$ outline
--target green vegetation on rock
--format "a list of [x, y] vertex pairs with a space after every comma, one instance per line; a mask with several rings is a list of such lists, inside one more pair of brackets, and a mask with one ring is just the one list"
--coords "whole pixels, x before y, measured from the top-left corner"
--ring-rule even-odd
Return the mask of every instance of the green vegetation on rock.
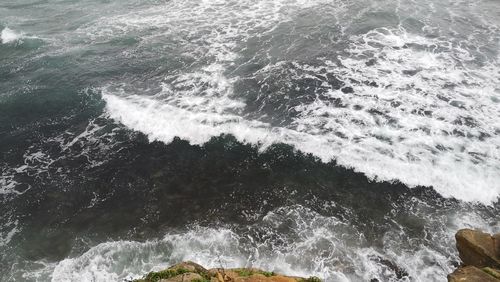
[[250, 269], [235, 269], [234, 272], [236, 272], [239, 276], [243, 277], [247, 277], [251, 276], [255, 274], [261, 274], [267, 277], [271, 277], [277, 275], [273, 272], [270, 272]]
[[498, 270], [493, 269], [489, 267], [486, 267], [482, 269], [483, 271], [492, 276], [498, 279], [500, 279], [500, 271]]
[[252, 282], [277, 282], [282, 281], [309, 282], [321, 282], [320, 278], [314, 277], [305, 278], [285, 276], [271, 272], [255, 268], [231, 268], [227, 269], [221, 268], [216, 268], [207, 270], [200, 265], [190, 261], [180, 263], [162, 271], [148, 273], [144, 278], [133, 281], [134, 282], [157, 282], [161, 281], [178, 282], [212, 282], [210, 281], [227, 282], [241, 281]]
[[261, 271], [263, 272], [259, 272], [262, 274], [267, 277], [271, 277], [277, 275], [273, 272]]
[[320, 278], [313, 276], [311, 277], [310, 277], [306, 279], [302, 279], [302, 281], [300, 282], [322, 282], [322, 280]]
[[246, 277], [250, 276], [254, 274], [250, 269], [238, 269], [233, 271], [238, 274], [238, 275], [242, 277]]
[[195, 279], [190, 282], [210, 282], [210, 280], [204, 277], [203, 279]]

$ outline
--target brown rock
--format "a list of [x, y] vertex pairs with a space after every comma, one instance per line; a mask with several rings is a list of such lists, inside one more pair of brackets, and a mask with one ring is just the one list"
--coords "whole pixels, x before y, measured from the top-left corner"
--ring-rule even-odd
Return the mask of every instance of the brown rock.
[[296, 282], [297, 280], [293, 278], [279, 275], [270, 277], [268, 277], [272, 280], [270, 281], [277, 282]]
[[452, 273], [448, 275], [448, 282], [499, 282], [499, 280], [490, 275], [478, 268], [473, 266], [467, 266], [465, 267], [461, 267], [456, 270]]
[[166, 277], [160, 280], [160, 282], [191, 282], [197, 280], [203, 281], [210, 280], [210, 282], [297, 282], [307, 280], [303, 278], [279, 275], [272, 272], [268, 272], [255, 268], [234, 268], [230, 269], [216, 268], [208, 270], [193, 262], [188, 261], [180, 263], [160, 272], [152, 272], [148, 274], [142, 279], [135, 280], [135, 282], [150, 282], [155, 281], [160, 277]]
[[212, 282], [272, 282], [295, 282], [300, 281], [305, 279], [298, 277], [293, 277], [285, 276], [277, 274], [270, 276], [263, 275], [271, 272], [266, 272], [260, 269], [254, 268], [241, 268], [223, 269], [218, 268], [214, 269], [209, 269], [207, 272], [209, 276], [213, 277]]
[[463, 229], [458, 231], [456, 235], [457, 247], [461, 259], [465, 265], [480, 267], [489, 267], [500, 268], [500, 259], [495, 250], [495, 241], [491, 235], [483, 232], [469, 229]]
[[495, 250], [497, 257], [500, 257], [500, 233], [499, 233], [492, 235], [495, 247]]
[[237, 282], [295, 282], [300, 281], [294, 278], [278, 275], [268, 277], [262, 274], [253, 274], [253, 275], [246, 277], [237, 277], [232, 281]]
[[228, 279], [232, 279], [230, 280], [236, 279], [234, 278], [241, 276], [235, 271], [233, 270], [235, 269], [225, 269], [227, 270], [223, 270], [223, 273], [227, 280]]
[[211, 268], [213, 269], [208, 269], [207, 271], [208, 275], [212, 277], [216, 276], [217, 272], [221, 272], [224, 270], [220, 268]]
[[220, 282], [224, 282], [224, 279], [221, 273], [219, 272], [217, 272], [216, 275], [218, 281]]
[[235, 277], [233, 281], [236, 282], [268, 282], [267, 277], [261, 274], [252, 274], [251, 276], [247, 276]]
[[162, 279], [158, 282], [190, 282], [194, 280], [199, 280], [199, 281], [203, 280], [203, 277], [200, 275], [199, 274], [190, 272], [191, 273], [186, 273], [178, 275], [174, 277], [166, 279]]

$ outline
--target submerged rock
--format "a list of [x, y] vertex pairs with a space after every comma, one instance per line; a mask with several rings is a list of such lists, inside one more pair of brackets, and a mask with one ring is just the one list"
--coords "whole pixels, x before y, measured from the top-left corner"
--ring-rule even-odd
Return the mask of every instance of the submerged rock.
[[144, 278], [133, 281], [136, 282], [322, 282], [319, 278], [315, 277], [305, 278], [281, 275], [273, 272], [269, 272], [254, 268], [231, 268], [233, 269], [216, 268], [207, 270], [200, 265], [190, 261], [182, 262], [162, 271], [149, 273]]
[[459, 252], [459, 256], [463, 263], [463, 264], [447, 277], [449, 282], [496, 282], [500, 281], [500, 234], [491, 235], [480, 231], [468, 229], [461, 229], [456, 234], [457, 248]]
[[409, 273], [402, 267], [399, 266], [394, 262], [388, 259], [378, 256], [371, 256], [370, 259], [386, 267], [396, 275], [396, 278], [400, 280], [406, 277], [409, 277]]

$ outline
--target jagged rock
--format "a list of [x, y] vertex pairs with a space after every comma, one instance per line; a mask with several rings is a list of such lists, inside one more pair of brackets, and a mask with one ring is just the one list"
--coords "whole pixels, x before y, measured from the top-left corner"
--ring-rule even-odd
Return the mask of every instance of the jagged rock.
[[157, 272], [152, 272], [147, 274], [144, 278], [135, 280], [133, 281], [138, 282], [159, 282], [157, 281], [166, 282], [182, 282], [199, 281], [203, 281], [207, 280], [208, 276], [207, 270], [200, 265], [190, 261], [186, 261], [172, 266], [167, 269]]
[[500, 234], [494, 235], [497, 237], [494, 237], [489, 234], [479, 231], [468, 229], [461, 229], [456, 234], [457, 248], [461, 259], [465, 265], [480, 267], [489, 267], [500, 268], [500, 255], [496, 250], [498, 246], [498, 239]]
[[254, 274], [248, 277], [238, 277], [233, 281], [236, 282], [297, 282], [297, 280], [292, 278], [279, 275], [275, 276], [267, 277], [265, 275], [259, 274]]
[[[253, 274], [260, 274], [264, 276], [266, 276], [262, 274], [268, 274], [268, 276], [274, 273], [269, 272], [266, 272], [260, 269], [254, 268], [235, 268], [229, 269], [217, 268], [213, 268], [215, 269], [210, 269], [206, 272], [211, 276], [214, 276], [218, 278], [218, 280], [226, 281], [229, 280], [235, 280], [236, 278], [243, 277], [248, 277], [252, 275]], [[219, 277], [223, 277], [224, 278], [219, 278]]]
[[320, 278], [314, 277], [306, 278], [280, 275], [272, 272], [268, 272], [254, 268], [235, 268], [231, 269], [217, 268], [207, 270], [200, 265], [189, 261], [178, 264], [159, 272], [151, 272], [141, 279], [135, 280], [135, 282], [220, 282], [321, 282]]
[[171, 278], [158, 280], [160, 281], [158, 282], [186, 282], [199, 281], [203, 281], [203, 277], [196, 273], [190, 272], [188, 273], [181, 274]]
[[491, 235], [480, 231], [468, 229], [463, 229], [458, 231], [456, 235], [457, 247], [461, 259], [464, 264], [448, 276], [448, 281], [451, 282], [500, 282], [500, 234]]
[[398, 279], [402, 279], [405, 277], [409, 277], [409, 273], [403, 268], [397, 265], [397, 264], [390, 260], [384, 258], [380, 256], [370, 256], [370, 259], [382, 265], [386, 266], [389, 270], [393, 271], [397, 278]]
[[217, 272], [215, 276], [219, 282], [224, 282], [225, 279], [224, 278], [220, 272]]
[[[254, 268], [236, 268], [232, 269], [212, 269], [207, 272], [218, 277], [218, 282], [225, 282], [229, 281], [234, 282], [286, 282], [309, 281], [317, 282], [321, 280], [315, 278], [310, 278], [306, 279], [301, 277], [286, 276], [264, 271], [260, 269]], [[223, 276], [223, 279], [219, 278]]]
[[451, 274], [448, 275], [448, 282], [499, 282], [499, 280], [480, 269], [474, 266], [468, 266], [464, 267], [460, 267]]

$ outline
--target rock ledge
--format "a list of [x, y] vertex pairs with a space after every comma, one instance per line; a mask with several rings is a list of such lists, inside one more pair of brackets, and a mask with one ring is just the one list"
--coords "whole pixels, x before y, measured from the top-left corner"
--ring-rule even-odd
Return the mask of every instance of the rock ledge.
[[448, 275], [448, 282], [500, 282], [500, 233], [493, 235], [476, 230], [468, 229], [463, 229], [458, 231], [455, 235], [460, 258], [463, 264], [452, 273]]
[[322, 282], [318, 277], [311, 277], [307, 278], [288, 276], [277, 274], [273, 272], [269, 272], [254, 268], [240, 268], [224, 269], [222, 268], [206, 269], [200, 265], [190, 261], [186, 261], [172, 266], [167, 269], [157, 272], [152, 272], [148, 274], [142, 279], [134, 280], [134, 282]]

